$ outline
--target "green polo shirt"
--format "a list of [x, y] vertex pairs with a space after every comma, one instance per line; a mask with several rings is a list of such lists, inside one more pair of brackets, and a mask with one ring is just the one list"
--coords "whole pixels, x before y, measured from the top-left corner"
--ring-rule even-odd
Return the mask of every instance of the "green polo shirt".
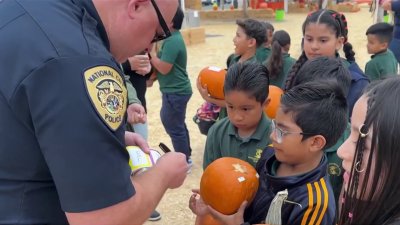
[[338, 202], [339, 197], [343, 183], [343, 177], [344, 170], [342, 166], [342, 161], [343, 160], [338, 157], [337, 152], [338, 148], [342, 145], [349, 136], [350, 134], [350, 130], [351, 128], [349, 122], [344, 132], [335, 145], [325, 150], [328, 160], [328, 166], [327, 170], [333, 190], [336, 202]]
[[[225, 107], [221, 107], [221, 108], [218, 118], [219, 120], [223, 119], [227, 117], [227, 112]], [[240, 60], [241, 56], [233, 55], [230, 61], [230, 63], [229, 67], [236, 63]], [[246, 62], [257, 62], [257, 60], [255, 56], [252, 57], [245, 61]]]
[[388, 50], [371, 56], [371, 60], [366, 64], [365, 69], [365, 74], [369, 77], [371, 81], [375, 80], [379, 80], [387, 76], [393, 76], [397, 75], [398, 65], [398, 63], [393, 53], [388, 48]]
[[296, 61], [296, 59], [292, 58], [288, 53], [284, 53], [282, 54], [283, 60], [283, 67], [278, 77], [274, 78], [270, 78], [270, 85], [273, 85], [279, 87], [283, 89], [284, 87], [288, 72]]
[[256, 60], [261, 63], [265, 63], [267, 59], [268, 59], [271, 54], [271, 49], [263, 46], [263, 45], [259, 47], [256, 50]]
[[238, 135], [237, 130], [229, 120], [228, 118], [224, 118], [213, 125], [208, 132], [204, 154], [203, 161], [203, 169], [205, 169], [210, 163], [219, 158], [224, 157], [232, 157], [241, 159], [248, 162], [255, 167], [256, 163], [260, 159], [262, 151], [271, 143], [269, 136], [270, 134], [270, 127], [271, 121], [263, 114], [254, 133], [250, 137], [242, 138]]
[[157, 72], [157, 76], [161, 93], [171, 93], [185, 95], [192, 94], [192, 90], [188, 74], [186, 70], [187, 62], [187, 53], [185, 44], [182, 36], [180, 31], [174, 31], [169, 38], [165, 39], [157, 56], [163, 61], [174, 65], [168, 74], [164, 75]]

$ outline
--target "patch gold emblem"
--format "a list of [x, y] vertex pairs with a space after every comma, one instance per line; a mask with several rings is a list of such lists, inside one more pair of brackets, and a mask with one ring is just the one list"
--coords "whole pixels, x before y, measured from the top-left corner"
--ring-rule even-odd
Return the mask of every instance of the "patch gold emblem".
[[127, 91], [124, 85], [122, 78], [118, 72], [114, 69], [108, 66], [98, 66], [87, 70], [84, 73], [85, 85], [89, 96], [96, 110], [99, 115], [110, 129], [114, 131], [119, 128], [123, 121], [127, 106]]
[[327, 169], [329, 174], [333, 176], [340, 176], [341, 174], [341, 170], [339, 166], [340, 165], [338, 165], [335, 163], [330, 163], [329, 162], [328, 167]]

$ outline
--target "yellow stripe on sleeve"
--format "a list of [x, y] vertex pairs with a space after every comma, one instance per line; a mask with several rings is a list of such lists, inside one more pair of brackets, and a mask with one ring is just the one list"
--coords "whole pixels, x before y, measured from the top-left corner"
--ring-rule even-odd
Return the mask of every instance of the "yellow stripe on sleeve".
[[309, 201], [308, 206], [308, 208], [305, 213], [302, 220], [301, 225], [306, 225], [307, 223], [308, 218], [313, 208], [313, 196], [312, 185], [308, 183], [307, 185]]
[[318, 220], [316, 224], [318, 225], [322, 223], [321, 222], [324, 216], [328, 206], [329, 198], [327, 189], [326, 184], [324, 178], [321, 178], [320, 181], [322, 187], [324, 198], [323, 204], [323, 208], [319, 216]]
[[321, 206], [321, 192], [318, 182], [314, 182], [314, 184], [316, 191], [317, 199], [316, 206], [315, 211], [314, 209], [309, 225], [314, 224], [316, 219]]

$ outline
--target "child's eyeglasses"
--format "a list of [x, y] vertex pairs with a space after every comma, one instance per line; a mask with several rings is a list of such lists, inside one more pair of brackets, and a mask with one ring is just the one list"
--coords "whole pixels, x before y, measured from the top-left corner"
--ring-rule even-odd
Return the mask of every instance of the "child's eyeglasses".
[[271, 128], [271, 132], [274, 132], [275, 134], [277, 143], [281, 144], [284, 136], [290, 134], [307, 135], [313, 135], [315, 134], [300, 132], [295, 132], [285, 131], [278, 127], [277, 126], [275, 120], [276, 119], [272, 119]]
[[151, 0], [151, 2], [156, 12], [159, 22], [160, 25], [163, 31], [163, 34], [159, 34], [156, 32], [154, 37], [152, 41], [152, 43], [160, 41], [165, 39], [171, 36], [171, 33], [160, 11], [156, 3], [155, 4], [155, 0]]

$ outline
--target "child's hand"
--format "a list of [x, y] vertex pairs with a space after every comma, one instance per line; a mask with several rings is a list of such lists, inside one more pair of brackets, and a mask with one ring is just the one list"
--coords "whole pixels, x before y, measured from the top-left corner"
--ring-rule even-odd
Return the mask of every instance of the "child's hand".
[[197, 215], [198, 216], [203, 216], [210, 213], [207, 206], [203, 201], [199, 193], [199, 189], [193, 189], [192, 191], [193, 193], [190, 198], [189, 203], [189, 207], [193, 213]]
[[225, 215], [217, 211], [210, 206], [208, 206], [208, 209], [209, 211], [212, 215], [214, 217], [225, 224], [226, 225], [235, 225], [244, 223], [244, 219], [243, 217], [245, 209], [247, 205], [247, 201], [244, 201], [236, 213], [231, 215]]
[[209, 97], [209, 93], [207, 87], [207, 86], [203, 88], [200, 81], [200, 78], [198, 78], [197, 81], [196, 86], [197, 84], [197, 89], [198, 89], [200, 94], [205, 101], [207, 101], [207, 100]]

